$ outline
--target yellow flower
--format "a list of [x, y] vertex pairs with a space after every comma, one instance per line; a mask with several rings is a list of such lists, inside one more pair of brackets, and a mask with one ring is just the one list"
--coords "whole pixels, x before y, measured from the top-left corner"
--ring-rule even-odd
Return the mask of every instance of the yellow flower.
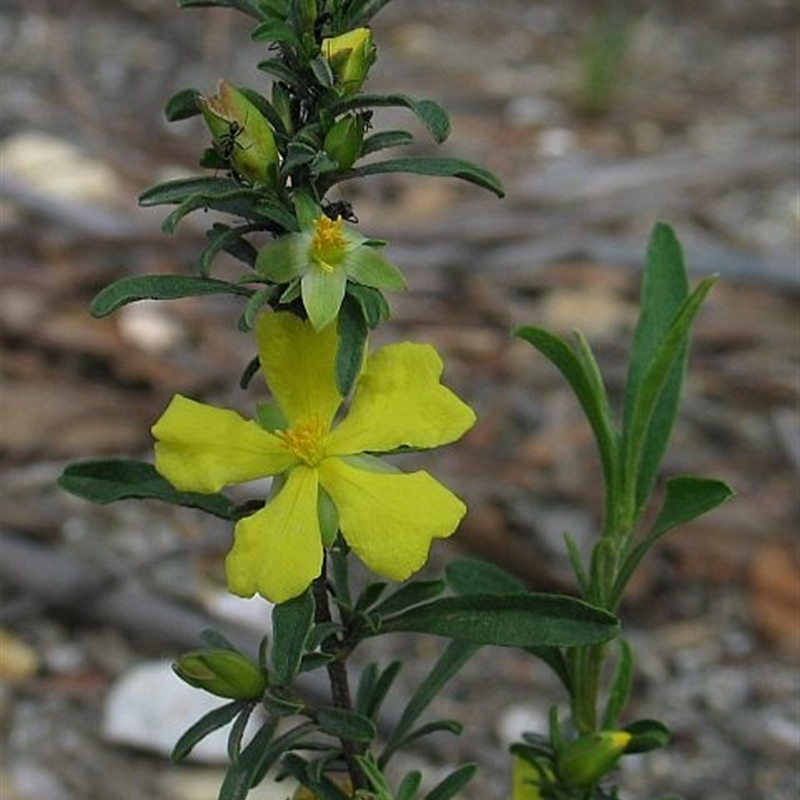
[[405, 342], [384, 346], [366, 357], [348, 412], [340, 420], [337, 416], [343, 401], [336, 388], [334, 370], [337, 341], [336, 325], [318, 331], [290, 312], [266, 313], [257, 320], [256, 333], [262, 372], [284, 422], [270, 431], [230, 410], [208, 406], [177, 394], [154, 426], [156, 469], [179, 490], [213, 493], [227, 485], [275, 475], [277, 487], [261, 510], [236, 522], [233, 547], [225, 561], [230, 592], [247, 597], [257, 593], [278, 604], [300, 594], [321, 573], [323, 543], [330, 544], [326, 521], [333, 507], [336, 524], [350, 547], [371, 570], [393, 580], [404, 580], [425, 563], [432, 539], [447, 537], [454, 531], [467, 509], [461, 501], [424, 470], [405, 474], [373, 458], [371, 453], [392, 451], [400, 447], [431, 448], [457, 440], [475, 423], [474, 412], [440, 382], [443, 364], [433, 347]]

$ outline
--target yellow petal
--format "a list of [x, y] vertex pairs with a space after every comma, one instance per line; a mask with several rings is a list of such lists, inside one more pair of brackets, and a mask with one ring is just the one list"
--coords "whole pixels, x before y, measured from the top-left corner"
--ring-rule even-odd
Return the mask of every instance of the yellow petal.
[[404, 342], [383, 347], [371, 354], [359, 379], [351, 408], [347, 416], [330, 435], [328, 453], [353, 454], [366, 451], [386, 452], [404, 445], [423, 448], [429, 448], [455, 441], [475, 423], [475, 413], [449, 389], [440, 383], [443, 365], [440, 357], [432, 346]]
[[226, 485], [248, 481], [284, 471], [297, 461], [297, 457], [287, 451], [278, 437], [265, 431], [254, 422], [246, 420], [234, 411], [206, 405], [177, 394], [151, 430], [155, 440], [155, 465], [158, 472], [179, 490], [207, 493], [217, 492]]
[[424, 564], [428, 556], [431, 540], [451, 535], [466, 512], [464, 503], [430, 475], [422, 471], [409, 474], [379, 473], [356, 468], [337, 458], [328, 458], [319, 467], [321, 484], [333, 500], [338, 510], [340, 526], [343, 536], [359, 557], [372, 571], [394, 580], [404, 580]]
[[320, 573], [322, 565], [322, 548], [317, 509], [318, 483], [316, 470], [300, 465], [289, 473], [286, 483], [264, 508], [237, 523], [234, 534], [234, 545], [224, 561], [229, 590], [238, 596], [249, 597], [257, 593], [275, 603], [283, 602], [301, 594]]
[[336, 388], [334, 371], [337, 342], [336, 326], [332, 325], [316, 333], [311, 324], [288, 312], [262, 313], [256, 324], [256, 334], [262, 370], [268, 386], [290, 425], [306, 422], [316, 417], [328, 428], [342, 400]]

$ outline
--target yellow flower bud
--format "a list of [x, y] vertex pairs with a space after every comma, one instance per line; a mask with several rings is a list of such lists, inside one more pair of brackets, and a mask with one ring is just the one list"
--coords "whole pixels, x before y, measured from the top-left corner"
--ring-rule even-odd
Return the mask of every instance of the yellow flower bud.
[[239, 653], [230, 650], [218, 649], [208, 649], [188, 652], [180, 657], [173, 667], [177, 675], [187, 683], [217, 696], [232, 699], [260, 699], [267, 685], [266, 677], [257, 665]]
[[632, 737], [627, 731], [601, 731], [595, 733], [582, 735], [567, 745], [559, 754], [557, 760], [557, 771], [562, 781], [568, 785], [586, 787], [593, 785], [611, 770], [624, 752]]
[[334, 76], [336, 89], [341, 96], [353, 95], [361, 88], [376, 57], [376, 50], [369, 28], [361, 27], [335, 37], [324, 39], [321, 45], [323, 55], [329, 64]]

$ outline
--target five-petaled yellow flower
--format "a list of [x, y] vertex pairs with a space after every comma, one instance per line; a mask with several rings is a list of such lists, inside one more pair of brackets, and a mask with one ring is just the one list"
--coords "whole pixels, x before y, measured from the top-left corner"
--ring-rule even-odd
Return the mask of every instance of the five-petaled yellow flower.
[[474, 412], [440, 381], [443, 363], [432, 346], [405, 342], [387, 345], [371, 353], [365, 360], [347, 414], [339, 415], [343, 400], [337, 390], [334, 376], [337, 335], [334, 324], [317, 333], [311, 324], [288, 312], [264, 313], [257, 322], [256, 333], [262, 372], [284, 421], [271, 430], [230, 410], [217, 408], [176, 395], [154, 426], [156, 469], [179, 490], [212, 493], [227, 485], [276, 475], [275, 487], [263, 508], [236, 523], [233, 547], [225, 561], [229, 591], [244, 597], [257, 593], [278, 604], [302, 593], [321, 572], [324, 544], [329, 544], [324, 518], [335, 508], [336, 526], [350, 547], [371, 570], [392, 580], [404, 580], [425, 563], [433, 539], [450, 536], [466, 511], [464, 503], [424, 470], [406, 474], [366, 454], [392, 451], [400, 447], [431, 448], [459, 439], [475, 422]]

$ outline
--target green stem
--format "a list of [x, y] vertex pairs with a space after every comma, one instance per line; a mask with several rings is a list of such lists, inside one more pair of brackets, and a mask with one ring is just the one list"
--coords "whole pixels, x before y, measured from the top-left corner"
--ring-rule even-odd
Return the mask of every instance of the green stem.
[[[326, 666], [331, 690], [331, 696], [334, 707], [352, 711], [353, 705], [349, 684], [345, 659], [346, 655], [339, 646], [338, 637], [332, 636], [322, 643], [322, 650], [336, 654], [336, 658]], [[368, 789], [368, 783], [356, 758], [363, 750], [357, 742], [344, 738], [340, 740], [343, 756], [354, 792], [360, 789]], [[315, 623], [321, 624], [333, 621], [329, 602], [326, 564], [323, 564], [322, 574], [313, 582], [313, 592], [315, 600]]]

